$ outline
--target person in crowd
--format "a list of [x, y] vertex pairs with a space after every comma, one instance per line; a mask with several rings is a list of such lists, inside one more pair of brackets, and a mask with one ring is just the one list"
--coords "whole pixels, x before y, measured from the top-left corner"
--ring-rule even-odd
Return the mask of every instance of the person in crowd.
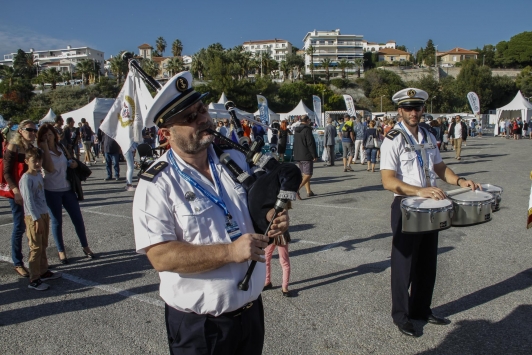
[[223, 136], [227, 137], [227, 129], [224, 124], [223, 120], [219, 120], [218, 123], [218, 127], [217, 125], [216, 131], [223, 135]]
[[112, 168], [114, 168], [115, 175], [115, 179], [117, 182], [120, 178], [120, 169], [119, 164], [120, 148], [117, 142], [106, 134], [103, 131], [99, 130], [98, 135], [98, 139], [102, 142], [103, 152], [105, 157], [107, 176], [103, 181], [108, 181], [112, 180]]
[[[126, 160], [126, 164], [127, 168], [126, 173], [126, 183], [125, 190], [129, 192], [131, 192], [135, 191], [135, 187], [133, 185], [133, 175], [135, 167], [134, 157], [136, 153], [136, 149], [137, 145], [138, 144], [134, 143], [132, 145], [124, 155], [124, 159]], [[115, 171], [115, 175], [116, 177], [116, 173]]]
[[21, 276], [26, 277], [30, 276], [29, 272], [24, 265], [22, 250], [22, 237], [25, 231], [25, 223], [24, 216], [23, 199], [19, 189], [19, 184], [22, 173], [26, 172], [28, 167], [25, 161], [25, 151], [33, 146], [37, 131], [36, 125], [30, 120], [25, 120], [20, 122], [16, 131], [13, 135], [6, 148], [4, 156], [4, 168], [3, 173], [10, 190], [13, 192], [14, 198], [8, 198], [11, 209], [13, 220], [13, 228], [11, 238], [11, 255], [15, 271]]
[[334, 166], [335, 156], [335, 148], [337, 132], [336, 133], [336, 128], [332, 123], [332, 119], [330, 116], [327, 120], [327, 126], [325, 127], [324, 140], [325, 149], [327, 149], [327, 153], [328, 159], [325, 166]]
[[227, 138], [231, 138], [231, 133], [233, 128], [232, 125], [228, 119], [224, 119], [223, 122], [223, 124], [226, 129], [226, 136]]
[[76, 134], [74, 124], [75, 123], [73, 118], [69, 116], [66, 120], [66, 125], [63, 129], [63, 138], [61, 142], [66, 148], [73, 157], [74, 155], [74, 147]]
[[295, 134], [295, 129], [301, 124], [301, 120], [299, 116], [296, 116], [291, 124], [290, 123], [289, 129], [291, 130], [292, 134]]
[[522, 134], [523, 124], [520, 116], [514, 122], [513, 127], [514, 135], [514, 139], [517, 140], [521, 139], [522, 138]]
[[299, 162], [299, 167], [302, 173], [302, 182], [297, 193], [297, 199], [302, 200], [299, 191], [302, 187], [305, 187], [308, 197], [315, 196], [310, 187], [310, 181], [313, 174], [313, 164], [317, 159], [316, 143], [310, 125], [310, 118], [306, 115], [301, 118], [299, 126], [295, 128], [293, 151], [294, 160]]
[[292, 297], [292, 295], [288, 289], [289, 281], [291, 272], [288, 246], [291, 240], [289, 232], [288, 231], [283, 234], [277, 237], [275, 237], [273, 242], [265, 249], [266, 271], [266, 277], [265, 284], [263, 290], [267, 290], [273, 288], [273, 285], [271, 281], [271, 261], [273, 253], [276, 247], [278, 251], [279, 259], [282, 269], [282, 286], [281, 290], [284, 297]]
[[61, 145], [57, 133], [50, 124], [44, 124], [39, 129], [37, 139], [39, 146], [43, 151], [44, 192], [50, 216], [52, 234], [58, 251], [59, 259], [62, 264], [68, 264], [68, 259], [65, 250], [62, 227], [63, 219], [63, 208], [66, 210], [73, 224], [78, 238], [82, 247], [83, 252], [87, 258], [92, 259], [95, 257], [88, 244], [85, 226], [78, 199], [67, 177], [67, 168], [76, 168], [77, 164], [66, 148]]
[[510, 139], [510, 137], [513, 137], [513, 133], [512, 128], [513, 130], [513, 124], [512, 120], [508, 119], [506, 121], [506, 139]]
[[528, 122], [528, 131], [529, 139], [532, 139], [532, 120], [531, 118]]
[[80, 160], [81, 155], [80, 148], [80, 144], [82, 144], [81, 129], [82, 125], [81, 121], [79, 124], [78, 122], [78, 127], [75, 127], [74, 134], [75, 134], [73, 138], [72, 137], [74, 154], [76, 158], [76, 159]]
[[443, 132], [442, 132], [440, 124], [438, 120], [433, 120], [429, 122], [432, 129], [432, 132], [436, 139], [438, 148], [439, 149], [441, 150], [441, 146], [443, 139]]
[[[153, 267], [160, 273], [160, 292], [165, 304], [165, 318], [170, 354], [261, 354], [264, 341], [264, 316], [261, 295], [265, 279], [264, 252], [268, 240], [288, 231], [288, 217], [285, 210], [272, 221], [272, 229], [268, 236], [255, 234], [244, 190], [236, 184], [228, 170], [221, 164], [211, 144], [215, 138], [205, 130], [215, 128], [203, 99], [207, 94], [197, 93], [190, 85], [193, 76], [188, 72], [182, 72], [169, 80], [159, 93], [148, 113], [147, 120], [156, 123], [167, 138], [171, 147], [146, 173], [139, 182], [133, 204], [133, 220], [137, 252], [146, 254]], [[240, 291], [236, 286], [246, 272], [250, 260], [258, 261], [250, 280], [249, 289]], [[234, 150], [226, 150], [233, 160], [248, 171], [244, 155]], [[188, 211], [195, 211], [193, 219]], [[168, 109], [172, 110], [171, 114], [165, 115]], [[268, 215], [273, 217], [273, 208]]]
[[142, 131], [143, 143], [150, 145], [151, 148], [154, 149], [156, 145], [155, 146], [156, 140], [156, 128], [154, 127], [146, 128], [145, 126]]
[[378, 139], [378, 132], [376, 128], [375, 129], [376, 122], [372, 120], [368, 123], [368, 127], [365, 132], [364, 137], [363, 143], [364, 149], [366, 153], [367, 167], [367, 171], [370, 171], [375, 172], [375, 168], [377, 157], [377, 153], [379, 149], [375, 145], [375, 140]]
[[40, 291], [48, 289], [49, 285], [41, 281], [56, 279], [62, 276], [60, 272], [51, 272], [48, 268], [48, 262], [46, 253], [46, 249], [48, 245], [49, 223], [48, 209], [44, 194], [44, 183], [41, 171], [43, 156], [43, 152], [37, 148], [31, 147], [26, 150], [25, 157], [25, 163], [29, 167], [20, 180], [19, 185], [24, 207], [26, 231], [30, 250], [28, 263], [30, 272], [28, 288]]
[[63, 129], [64, 121], [61, 115], [59, 115], [55, 118], [54, 123], [54, 127], [58, 133], [59, 137], [60, 137], [60, 141], [62, 141], [64, 140], [64, 136]]
[[467, 126], [461, 119], [461, 115], [455, 115], [455, 122], [452, 123], [449, 128], [449, 136], [453, 141], [455, 153], [455, 157], [457, 160], [461, 160], [461, 152], [462, 142], [467, 139]]
[[288, 137], [293, 134], [292, 133], [288, 128], [287, 120], [283, 120], [280, 124], [279, 135], [278, 145], [278, 149], [279, 161], [282, 162], [284, 161], [284, 155], [285, 155], [288, 142]]
[[[9, 143], [12, 139], [16, 132], [17, 131], [12, 130], [12, 128], [14, 124], [12, 121], [8, 121], [6, 127], [3, 128], [1, 132], [2, 135], [4, 140], [4, 145], [8, 145]], [[2, 150], [4, 150], [4, 148], [6, 147], [2, 146]]]
[[99, 159], [101, 148], [99, 139], [97, 134], [93, 134], [92, 139], [92, 143], [93, 153], [95, 157], [95, 162], [98, 158]]
[[[477, 183], [458, 176], [442, 161], [439, 150], [435, 148], [436, 141], [432, 134], [419, 126], [420, 120], [428, 95], [425, 91], [413, 88], [406, 88], [393, 95], [393, 101], [399, 106], [398, 111], [403, 120], [398, 126], [403, 133], [396, 131], [390, 132], [382, 144], [381, 178], [384, 188], [394, 193], [394, 199], [391, 208], [391, 225], [393, 236], [392, 243], [391, 266], [392, 317], [394, 323], [402, 334], [415, 337], [419, 335], [411, 320], [420, 320], [437, 325], [448, 325], [449, 321], [432, 313], [431, 305], [436, 276], [438, 248], [438, 232], [433, 232], [418, 234], [402, 234], [402, 223], [401, 201], [408, 196], [415, 196], [437, 200], [443, 200], [447, 198], [446, 194], [436, 186], [436, 176], [448, 183], [473, 190], [480, 187]], [[428, 160], [429, 175], [427, 179], [423, 166], [417, 163], [416, 154], [422, 155], [421, 151], [413, 152], [407, 146], [431, 140], [433, 147], [423, 147], [432, 158]]]
[[360, 118], [356, 118], [355, 123], [354, 129], [355, 135], [355, 144], [354, 153], [352, 161], [356, 164], [356, 160], [360, 154], [360, 162], [362, 166], [365, 162], [365, 153], [363, 147], [364, 137], [364, 133], [366, 129], [365, 125], [362, 123]]
[[477, 122], [476, 119], [472, 119], [470, 122], [470, 133], [471, 137], [475, 137], [476, 133]]
[[267, 142], [267, 137], [265, 140], [266, 132], [262, 126], [263, 125], [258, 124], [254, 124], [252, 128], [252, 131], [254, 139], [255, 141], [259, 136], [265, 142]]
[[343, 154], [343, 162], [344, 172], [353, 171], [350, 166], [354, 155], [354, 144], [355, 138], [353, 118], [348, 117], [345, 118], [345, 121], [341, 131], [342, 146]]
[[482, 123], [483, 122], [479, 121], [477, 127], [477, 132], [479, 137], [481, 138], [482, 136]]
[[248, 138], [251, 139], [251, 132], [252, 134], [251, 128], [247, 119], [242, 119], [241, 122], [242, 127], [243, 131], [243, 135]]
[[85, 165], [90, 166], [91, 158], [92, 153], [92, 160], [95, 165], [96, 163], [96, 159], [92, 152], [92, 144], [93, 138], [92, 138], [94, 134], [90, 126], [84, 117], [81, 120], [82, 127], [81, 125], [80, 131], [81, 141], [82, 139], [85, 154], [84, 155], [84, 161]]

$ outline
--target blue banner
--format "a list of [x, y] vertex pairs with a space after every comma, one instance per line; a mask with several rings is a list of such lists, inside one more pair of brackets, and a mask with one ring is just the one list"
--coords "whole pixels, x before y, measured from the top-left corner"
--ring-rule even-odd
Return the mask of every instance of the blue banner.
[[319, 96], [313, 95], [313, 106], [316, 117], [318, 127], [324, 127], [324, 123], [322, 120], [322, 112], [321, 114], [322, 107], [321, 109], [322, 105], [321, 100]]
[[261, 122], [267, 125], [271, 124], [270, 123], [269, 121], [270, 121], [268, 105], [267, 99], [263, 96], [259, 95], [257, 95], [258, 105], [260, 117]]

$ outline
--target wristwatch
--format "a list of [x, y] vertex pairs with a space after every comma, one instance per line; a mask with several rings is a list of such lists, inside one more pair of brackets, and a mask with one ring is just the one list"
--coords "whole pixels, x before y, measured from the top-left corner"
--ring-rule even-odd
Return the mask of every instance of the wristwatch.
[[467, 179], [463, 177], [459, 177], [457, 180], [456, 184], [458, 185], [456, 186], [461, 186], [459, 184], [460, 180], [465, 180]]

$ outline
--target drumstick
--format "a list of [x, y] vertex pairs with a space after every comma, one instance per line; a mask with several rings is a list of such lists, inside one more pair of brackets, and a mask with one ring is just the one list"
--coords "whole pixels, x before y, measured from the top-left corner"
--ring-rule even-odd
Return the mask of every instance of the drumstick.
[[445, 192], [447, 196], [448, 197], [449, 197], [462, 193], [469, 191], [472, 191], [471, 188], [467, 187], [469, 188], [461, 188], [452, 190]]

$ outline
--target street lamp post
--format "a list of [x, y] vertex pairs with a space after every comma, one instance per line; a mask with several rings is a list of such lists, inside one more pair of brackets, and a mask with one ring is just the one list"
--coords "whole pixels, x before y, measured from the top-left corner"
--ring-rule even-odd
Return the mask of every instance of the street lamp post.
[[380, 104], [380, 111], [383, 112], [383, 107], [382, 98], [386, 96], [387, 95], [381, 95], [380, 100], [381, 101]]

